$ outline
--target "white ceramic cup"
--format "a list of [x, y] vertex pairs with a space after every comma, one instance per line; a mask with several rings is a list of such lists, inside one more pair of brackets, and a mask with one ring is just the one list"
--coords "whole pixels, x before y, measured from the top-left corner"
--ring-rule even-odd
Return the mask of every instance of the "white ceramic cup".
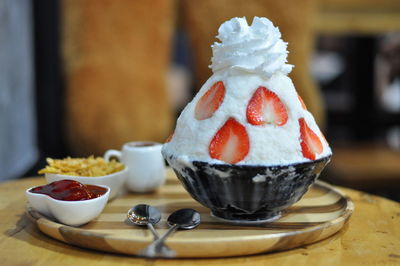
[[125, 164], [128, 168], [128, 176], [126, 180], [126, 185], [127, 189], [133, 192], [149, 192], [153, 191], [165, 183], [165, 165], [163, 157], [161, 153], [162, 144], [161, 143], [146, 141], [141, 142], [131, 142], [124, 144], [121, 151], [112, 149], [107, 151], [104, 155], [104, 159], [108, 162], [111, 158], [116, 157], [121, 162]]

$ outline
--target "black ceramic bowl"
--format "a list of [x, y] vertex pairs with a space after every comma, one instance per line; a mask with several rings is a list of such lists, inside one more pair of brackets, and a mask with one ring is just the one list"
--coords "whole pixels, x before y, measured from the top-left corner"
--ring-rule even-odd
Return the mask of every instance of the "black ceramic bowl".
[[280, 211], [297, 202], [307, 191], [310, 185], [314, 182], [328, 162], [330, 161], [330, 156], [313, 161], [282, 166], [233, 165], [229, 164], [211, 164], [200, 161], [191, 161], [193, 162], [182, 161], [172, 156], [164, 156], [174, 170], [184, 187], [192, 197], [203, 205], [210, 209], [213, 215], [219, 218], [234, 222], [262, 222], [275, 219], [279, 217]]

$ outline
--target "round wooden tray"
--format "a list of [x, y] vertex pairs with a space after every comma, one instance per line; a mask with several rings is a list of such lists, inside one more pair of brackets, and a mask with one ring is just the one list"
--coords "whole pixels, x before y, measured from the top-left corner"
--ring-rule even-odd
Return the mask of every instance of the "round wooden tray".
[[328, 184], [317, 181], [300, 201], [283, 212], [281, 218], [273, 222], [257, 225], [240, 225], [228, 224], [211, 216], [209, 210], [192, 199], [182, 187], [172, 171], [168, 171], [168, 178], [166, 184], [155, 193], [147, 194], [126, 193], [108, 203], [103, 212], [98, 218], [80, 227], [75, 227], [64, 225], [43, 216], [28, 206], [26, 212], [42, 232], [51, 237], [72, 245], [92, 249], [115, 253], [136, 255], [153, 241], [153, 236], [147, 228], [133, 225], [126, 219], [127, 210], [138, 203], [145, 203], [157, 207], [162, 213], [162, 219], [155, 227], [160, 236], [168, 230], [166, 219], [170, 213], [181, 208], [193, 208], [200, 212], [202, 221], [201, 225], [195, 229], [178, 231], [169, 237], [166, 242], [167, 246], [176, 252], [176, 257], [221, 257], [246, 255], [295, 248], [327, 238], [340, 230], [350, 217], [354, 209], [352, 201], [342, 193]]

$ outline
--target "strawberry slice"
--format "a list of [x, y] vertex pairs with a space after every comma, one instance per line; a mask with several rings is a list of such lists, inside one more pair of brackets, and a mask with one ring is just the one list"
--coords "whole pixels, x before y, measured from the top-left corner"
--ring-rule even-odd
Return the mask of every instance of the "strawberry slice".
[[195, 118], [198, 120], [203, 120], [211, 117], [214, 113], [219, 107], [222, 103], [225, 95], [225, 87], [222, 81], [217, 81], [219, 82], [214, 83], [211, 87], [200, 99], [197, 104], [195, 108]]
[[320, 154], [323, 150], [323, 146], [320, 140], [316, 134], [309, 128], [304, 118], [301, 118], [297, 121], [299, 121], [300, 129], [300, 142], [303, 156], [311, 160], [315, 160], [316, 156], [316, 154]]
[[257, 125], [274, 124], [278, 126], [282, 126], [287, 123], [288, 117], [286, 107], [275, 93], [271, 91], [264, 87], [260, 86], [255, 92], [252, 97], [247, 107], [247, 119], [249, 123], [253, 125]]
[[303, 100], [300, 95], [297, 95], [303, 109], [306, 110], [307, 110], [307, 108]]
[[225, 162], [230, 164], [234, 164], [244, 159], [249, 151], [249, 138], [246, 130], [244, 126], [238, 122], [233, 118], [229, 118], [226, 122], [222, 127], [215, 135], [210, 143], [209, 148], [209, 153], [211, 158], [217, 159]]

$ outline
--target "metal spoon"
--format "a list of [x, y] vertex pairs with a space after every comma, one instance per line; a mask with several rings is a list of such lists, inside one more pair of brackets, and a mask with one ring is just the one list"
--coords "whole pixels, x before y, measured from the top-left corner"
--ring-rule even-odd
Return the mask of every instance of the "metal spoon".
[[159, 235], [158, 234], [155, 230], [153, 225], [157, 224], [160, 220], [161, 218], [161, 214], [158, 209], [155, 208], [149, 205], [143, 204], [139, 204], [130, 209], [127, 214], [127, 218], [133, 223], [136, 225], [144, 226], [145, 224], [149, 228], [153, 235], [155, 240], [159, 239]]
[[194, 228], [198, 226], [201, 221], [200, 214], [196, 211], [187, 207], [186, 209], [181, 209], [174, 212], [168, 217], [167, 221], [169, 225], [171, 225], [170, 229], [162, 236], [151, 244], [145, 249], [146, 251], [142, 253], [147, 256], [154, 257], [154, 255], [162, 255], [170, 257], [174, 254], [160, 254], [160, 249], [164, 246], [164, 242], [167, 237], [179, 228], [180, 229], [184, 229], [189, 230]]

